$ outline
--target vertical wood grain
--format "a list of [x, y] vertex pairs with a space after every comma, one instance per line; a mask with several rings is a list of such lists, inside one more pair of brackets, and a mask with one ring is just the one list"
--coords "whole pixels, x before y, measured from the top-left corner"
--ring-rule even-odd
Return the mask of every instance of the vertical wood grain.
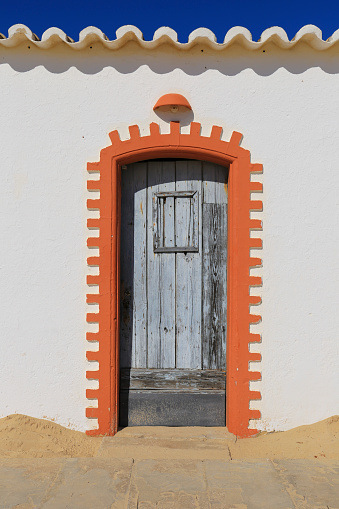
[[174, 223], [175, 219], [174, 206], [174, 197], [167, 197], [162, 200], [163, 204], [163, 247], [175, 247], [175, 227]]
[[[201, 368], [201, 283], [202, 279], [201, 274], [202, 257], [200, 248], [199, 253], [176, 253], [176, 325], [177, 333], [176, 342], [177, 346], [176, 363], [177, 368], [188, 368], [192, 369]], [[200, 161], [177, 161], [176, 166], [177, 181], [176, 179], [176, 191], [187, 191], [192, 190], [197, 191], [201, 196], [201, 188], [202, 166]], [[194, 208], [190, 207], [188, 198], [178, 198], [176, 202], [176, 232], [177, 242], [188, 243], [191, 239], [191, 246], [193, 241], [193, 220]], [[200, 221], [202, 213], [197, 213], [198, 224], [197, 233], [201, 235]], [[201, 212], [201, 199], [198, 198], [198, 206]], [[201, 238], [199, 242], [201, 247]]]
[[[175, 253], [154, 253], [153, 245], [152, 208], [153, 201], [157, 199], [154, 192], [175, 191], [175, 161], [148, 161], [148, 226], [147, 230], [148, 270], [147, 286], [148, 292], [148, 368], [168, 368], [175, 367]], [[173, 210], [170, 205], [164, 207], [164, 219], [170, 227], [173, 218]], [[169, 242], [174, 240], [174, 232], [169, 227]]]
[[[151, 161], [132, 164], [122, 174], [121, 313], [121, 366], [139, 368], [220, 369], [225, 369], [226, 349], [226, 274], [227, 250], [227, 170], [215, 164], [191, 160], [179, 161]], [[161, 244], [165, 247], [199, 245], [199, 252], [154, 253], [153, 220], [158, 222], [157, 230], [162, 239]], [[195, 199], [169, 196], [158, 200], [154, 192], [197, 191]]]
[[226, 204], [203, 203], [203, 266], [202, 270], [203, 288], [202, 300], [203, 330], [202, 338], [203, 360], [203, 369], [226, 369], [226, 263], [227, 259], [226, 240]]
[[131, 356], [132, 348], [133, 326], [133, 277], [134, 255], [133, 249], [134, 239], [134, 208], [133, 204], [134, 198], [134, 188], [133, 181], [134, 165], [130, 165], [127, 170], [122, 170], [121, 183], [121, 192], [122, 196], [121, 205], [121, 270], [120, 305], [120, 363], [121, 367], [128, 367], [132, 366], [132, 360]]
[[133, 304], [133, 330], [132, 353], [132, 367], [145, 367], [147, 360], [147, 259], [146, 231], [147, 221], [147, 162], [142, 162], [133, 165], [134, 203], [134, 241], [133, 245], [129, 246], [130, 251], [134, 253], [133, 290], [134, 303]]
[[221, 166], [208, 162], [203, 162], [203, 203], [218, 203], [220, 204], [227, 203], [227, 186], [228, 170]]

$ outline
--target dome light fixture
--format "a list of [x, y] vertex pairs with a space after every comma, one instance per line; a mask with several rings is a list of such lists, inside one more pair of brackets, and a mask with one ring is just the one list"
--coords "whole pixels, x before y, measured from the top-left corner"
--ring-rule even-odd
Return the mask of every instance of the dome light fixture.
[[171, 94], [166, 94], [160, 97], [156, 103], [153, 108], [154, 111], [170, 112], [172, 113], [185, 112], [193, 109], [188, 101], [183, 95], [174, 93], [169, 93]]

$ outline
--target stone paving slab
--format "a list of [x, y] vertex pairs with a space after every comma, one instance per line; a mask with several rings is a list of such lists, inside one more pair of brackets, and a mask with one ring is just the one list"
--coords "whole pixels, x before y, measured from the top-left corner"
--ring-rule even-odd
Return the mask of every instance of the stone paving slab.
[[117, 509], [127, 507], [133, 459], [109, 461], [96, 458], [76, 458], [60, 460], [40, 459], [0, 460], [0, 509], [7, 509], [15, 508], [22, 509], [40, 508], [47, 509], [104, 509], [108, 508]]
[[320, 509], [339, 509], [339, 461], [310, 461], [300, 460], [274, 460], [272, 463], [285, 487], [298, 508], [303, 509], [315, 508]]
[[132, 473], [131, 486], [128, 509], [175, 509], [192, 509], [209, 507], [208, 496], [204, 464], [202, 461], [188, 460], [141, 460], [136, 462]]
[[214, 509], [244, 508], [259, 509], [281, 509], [294, 508], [292, 501], [282, 482], [277, 471], [269, 460], [262, 460], [256, 463], [250, 462], [234, 461], [227, 463], [219, 461], [206, 461], [205, 465], [208, 491], [209, 495], [210, 507]]
[[339, 509], [339, 461], [295, 460], [264, 460], [248, 462], [243, 461], [166, 459], [161, 460], [147, 459], [135, 460], [131, 458], [76, 458], [72, 459], [14, 459], [0, 460], [0, 509], [161, 509]]
[[6, 460], [0, 460], [0, 509], [16, 507], [23, 509], [29, 509], [39, 507], [42, 502], [45, 498], [50, 488], [58, 477], [60, 472], [64, 467], [67, 460], [63, 459], [36, 460], [34, 459], [10, 459]]

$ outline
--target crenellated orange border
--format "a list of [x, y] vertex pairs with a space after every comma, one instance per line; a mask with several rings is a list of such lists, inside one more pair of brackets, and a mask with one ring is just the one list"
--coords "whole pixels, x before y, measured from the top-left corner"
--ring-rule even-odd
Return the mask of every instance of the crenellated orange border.
[[256, 429], [249, 429], [249, 419], [260, 419], [260, 411], [249, 409], [250, 400], [261, 399], [259, 391], [250, 391], [249, 382], [261, 378], [260, 372], [249, 371], [249, 361], [260, 361], [260, 354], [249, 352], [249, 342], [260, 342], [260, 335], [250, 333], [250, 324], [257, 323], [262, 317], [250, 314], [249, 306], [260, 303], [260, 297], [250, 296], [249, 287], [262, 285], [261, 278], [249, 275], [250, 268], [261, 265], [261, 258], [250, 258], [250, 248], [262, 248], [262, 241], [258, 238], [251, 238], [250, 231], [261, 229], [261, 221], [250, 218], [250, 210], [262, 210], [262, 201], [251, 201], [251, 191], [262, 192], [262, 184], [251, 181], [251, 173], [262, 173], [262, 165], [250, 163], [250, 152], [238, 146], [243, 135], [234, 131], [229, 142], [221, 140], [222, 127], [213, 126], [209, 137], [202, 136], [200, 123], [191, 122], [189, 134], [181, 134], [179, 122], [171, 122], [170, 133], [161, 135], [158, 123], [151, 123], [149, 136], [141, 136], [137, 125], [129, 126], [130, 139], [121, 141], [117, 130], [110, 133], [112, 145], [102, 150], [99, 163], [88, 163], [88, 172], [100, 172], [100, 180], [88, 180], [88, 190], [100, 190], [100, 200], [88, 200], [88, 208], [100, 210], [100, 219], [88, 219], [88, 228], [99, 228], [99, 237], [88, 237], [88, 247], [99, 247], [99, 256], [88, 258], [88, 265], [99, 266], [99, 276], [88, 275], [88, 285], [99, 285], [99, 294], [87, 294], [87, 303], [99, 303], [99, 313], [89, 313], [86, 321], [99, 323], [99, 333], [87, 333], [87, 341], [99, 341], [99, 351], [87, 351], [87, 360], [99, 362], [99, 371], [87, 371], [87, 378], [99, 380], [99, 389], [87, 389], [87, 398], [98, 400], [98, 408], [86, 408], [86, 417], [98, 419], [98, 429], [88, 431], [88, 435], [115, 435], [118, 425], [119, 370], [119, 301], [120, 211], [121, 190], [120, 185], [121, 165], [148, 159], [169, 157], [206, 160], [229, 167], [228, 237], [227, 342], [227, 373], [226, 424], [229, 431], [240, 437], [256, 434]]

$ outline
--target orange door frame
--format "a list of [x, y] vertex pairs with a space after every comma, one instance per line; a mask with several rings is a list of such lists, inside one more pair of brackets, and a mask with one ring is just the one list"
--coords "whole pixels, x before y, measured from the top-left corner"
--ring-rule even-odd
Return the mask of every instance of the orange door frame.
[[249, 352], [249, 343], [261, 341], [260, 335], [250, 333], [250, 324], [257, 323], [262, 317], [250, 314], [250, 306], [261, 302], [259, 297], [250, 296], [250, 286], [261, 286], [261, 277], [249, 276], [250, 268], [261, 265], [261, 258], [250, 258], [250, 248], [262, 248], [261, 239], [250, 237], [250, 230], [261, 230], [261, 221], [250, 218], [250, 210], [262, 210], [262, 200], [251, 201], [251, 192], [262, 192], [262, 184], [251, 181], [251, 173], [262, 173], [262, 165], [250, 163], [250, 152], [238, 146], [243, 135], [234, 131], [229, 142], [221, 140], [222, 127], [213, 126], [209, 137], [201, 136], [201, 125], [192, 121], [189, 133], [180, 133], [180, 123], [171, 122], [170, 133], [162, 134], [158, 124], [151, 123], [149, 136], [140, 136], [139, 126], [130, 126], [130, 139], [121, 141], [117, 130], [110, 133], [111, 145], [100, 152], [100, 162], [88, 164], [88, 172], [100, 172], [99, 180], [88, 180], [88, 190], [100, 190], [100, 199], [88, 200], [88, 210], [100, 210], [100, 219], [88, 219], [88, 229], [99, 229], [99, 237], [88, 237], [87, 246], [99, 248], [99, 256], [88, 258], [88, 266], [99, 266], [99, 275], [88, 275], [87, 285], [99, 285], [99, 293], [87, 295], [87, 303], [99, 304], [99, 313], [87, 313], [87, 322], [100, 324], [98, 332], [87, 332], [87, 340], [99, 342], [98, 351], [87, 351], [87, 360], [99, 362], [99, 370], [86, 372], [87, 379], [99, 380], [99, 389], [87, 389], [86, 395], [88, 399], [97, 399], [99, 406], [86, 408], [86, 417], [98, 419], [98, 429], [87, 431], [88, 435], [115, 435], [118, 425], [119, 374], [119, 285], [121, 173], [121, 165], [154, 158], [182, 158], [206, 160], [229, 167], [228, 238], [227, 327], [227, 344], [226, 423], [229, 431], [240, 437], [253, 435], [258, 431], [249, 428], [249, 419], [260, 419], [260, 411], [250, 409], [250, 400], [261, 399], [260, 391], [251, 391], [249, 385], [251, 381], [260, 379], [262, 373], [249, 370], [249, 361], [260, 361], [260, 354]]

